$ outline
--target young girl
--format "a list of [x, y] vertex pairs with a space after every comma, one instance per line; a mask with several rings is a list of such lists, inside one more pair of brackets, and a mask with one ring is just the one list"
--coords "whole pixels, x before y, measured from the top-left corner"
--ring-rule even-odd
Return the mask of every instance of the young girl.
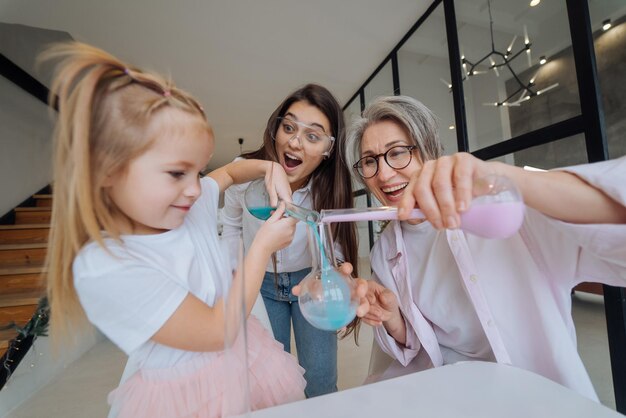
[[[380, 97], [371, 102], [351, 128], [348, 143], [355, 173], [383, 205], [397, 206], [404, 219], [413, 207], [419, 207], [429, 222], [421, 220], [392, 221], [381, 234], [370, 255], [374, 280], [369, 282], [369, 310], [363, 321], [376, 327], [375, 337], [381, 348], [396, 360], [383, 377], [469, 360], [494, 361], [533, 371], [597, 401], [596, 394], [576, 348], [576, 336], [571, 311], [571, 289], [585, 280], [623, 287], [626, 282], [626, 192], [622, 179], [626, 178], [626, 158], [546, 172], [533, 172], [499, 162], [484, 162], [465, 152], [443, 157], [434, 115], [421, 102], [406, 96]], [[475, 180], [491, 174], [505, 176], [519, 187], [527, 209], [520, 231], [506, 240], [485, 239], [459, 230], [461, 213], [470, 207]]]
[[[243, 159], [253, 158], [277, 162], [284, 168], [293, 192], [293, 203], [310, 209], [343, 208], [353, 207], [350, 175], [340, 156], [344, 146], [344, 124], [342, 109], [331, 93], [321, 85], [309, 84], [290, 94], [269, 117], [264, 136], [262, 148], [243, 155]], [[291, 330], [292, 321], [300, 366], [306, 370], [305, 377], [307, 384], [305, 392], [308, 398], [337, 391], [337, 333], [316, 329], [305, 320], [300, 311], [296, 296], [291, 291], [311, 270], [311, 257], [308, 247], [305, 223], [300, 223], [296, 228], [294, 240], [290, 246], [278, 252], [273, 262], [268, 264], [261, 291], [275, 338], [283, 344], [285, 351], [290, 352]], [[225, 194], [225, 205], [222, 213], [224, 226], [222, 235], [225, 239], [238, 238], [242, 231], [246, 248], [260, 235], [263, 222], [253, 216], [245, 209], [244, 194], [247, 183], [229, 188]], [[357, 245], [354, 225], [344, 223], [333, 226], [334, 241], [338, 246], [338, 258], [357, 266]], [[346, 334], [356, 327], [353, 322]]]
[[[64, 340], [87, 318], [130, 357], [122, 384], [109, 395], [112, 414], [121, 417], [216, 417], [222, 414], [222, 402], [227, 390], [242, 391], [242, 387], [223, 388], [225, 329], [224, 295], [230, 274], [221, 255], [217, 233], [216, 218], [219, 192], [231, 185], [265, 175], [274, 201], [277, 196], [290, 201], [290, 190], [283, 169], [276, 163], [248, 160], [227, 165], [200, 178], [214, 150], [214, 137], [200, 105], [190, 96], [157, 75], [132, 68], [104, 52], [83, 44], [75, 43], [54, 47], [44, 57], [62, 60], [51, 93], [58, 96], [59, 114], [55, 140], [55, 193], [50, 251], [48, 258], [48, 281], [54, 337]], [[303, 398], [303, 371], [253, 317], [249, 317], [248, 332], [251, 403], [253, 410]], [[295, 220], [281, 217], [281, 208], [262, 227], [262, 231], [251, 245], [244, 263], [247, 314], [258, 293], [270, 254], [289, 244], [295, 229]]]

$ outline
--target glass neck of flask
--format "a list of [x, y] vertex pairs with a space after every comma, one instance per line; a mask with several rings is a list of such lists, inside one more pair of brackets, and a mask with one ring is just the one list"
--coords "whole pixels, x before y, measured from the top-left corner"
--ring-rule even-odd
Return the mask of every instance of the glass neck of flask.
[[307, 230], [309, 241], [309, 248], [311, 255], [313, 269], [317, 269], [322, 271], [336, 267], [336, 263], [334, 251], [334, 243], [332, 233], [331, 224], [316, 223], [307, 223]]
[[316, 224], [320, 221], [320, 216], [318, 212], [313, 210], [302, 207], [289, 202], [283, 202], [285, 205], [285, 213], [289, 216], [299, 220], [308, 224]]

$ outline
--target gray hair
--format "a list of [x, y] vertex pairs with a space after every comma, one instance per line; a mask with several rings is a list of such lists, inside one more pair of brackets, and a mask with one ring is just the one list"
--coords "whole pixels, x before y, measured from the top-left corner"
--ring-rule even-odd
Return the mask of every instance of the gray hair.
[[[422, 161], [436, 159], [443, 155], [443, 147], [439, 139], [437, 118], [426, 106], [419, 101], [409, 96], [381, 96], [370, 102], [363, 112], [361, 117], [354, 120], [348, 129], [345, 150], [345, 157], [349, 169], [353, 171], [352, 167], [361, 157], [361, 143], [363, 135], [367, 128], [377, 123], [388, 120], [396, 123], [408, 134], [412, 144], [416, 146]], [[357, 179], [362, 180], [357, 174]]]

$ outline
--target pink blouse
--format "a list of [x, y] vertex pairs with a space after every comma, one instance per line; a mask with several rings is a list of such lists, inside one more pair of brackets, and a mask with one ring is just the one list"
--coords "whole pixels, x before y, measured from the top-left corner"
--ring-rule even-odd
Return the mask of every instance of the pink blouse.
[[[626, 286], [626, 225], [576, 225], [558, 221], [528, 208], [522, 228], [516, 235], [505, 240], [488, 240], [457, 230], [443, 231], [458, 269], [458, 274], [483, 329], [497, 362], [509, 364], [535, 372], [572, 389], [592, 399], [598, 399], [576, 348], [576, 336], [571, 311], [571, 288], [582, 282], [598, 282], [616, 286]], [[383, 232], [372, 250], [371, 261], [375, 279], [395, 293], [398, 298], [407, 328], [407, 342], [401, 346], [381, 327], [376, 328], [375, 337], [381, 348], [408, 370], [414, 371], [445, 364], [442, 350], [433, 328], [433, 324], [421, 312], [417, 294], [422, 290], [415, 286], [412, 271], [420, 268], [413, 263], [415, 257], [408, 253], [400, 222], [392, 222]], [[626, 157], [605, 162], [565, 168], [626, 206]], [[433, 241], [410, 245], [412, 251], [428, 251]], [[446, 292], [454, 286], [442, 284], [436, 292]], [[437, 259], [430, 257], [428, 263], [438, 263]]]

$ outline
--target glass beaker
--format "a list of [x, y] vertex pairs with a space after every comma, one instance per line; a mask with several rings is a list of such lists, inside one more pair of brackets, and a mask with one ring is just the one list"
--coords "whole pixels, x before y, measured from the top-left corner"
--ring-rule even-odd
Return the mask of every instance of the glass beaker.
[[355, 291], [356, 286], [351, 278], [343, 275], [337, 268], [333, 248], [333, 239], [330, 225], [317, 222], [306, 222], [310, 249], [312, 257], [312, 270], [300, 283], [301, 288], [298, 300], [300, 309], [305, 319], [316, 328], [329, 331], [336, 331], [347, 325], [355, 318], [358, 301]]

